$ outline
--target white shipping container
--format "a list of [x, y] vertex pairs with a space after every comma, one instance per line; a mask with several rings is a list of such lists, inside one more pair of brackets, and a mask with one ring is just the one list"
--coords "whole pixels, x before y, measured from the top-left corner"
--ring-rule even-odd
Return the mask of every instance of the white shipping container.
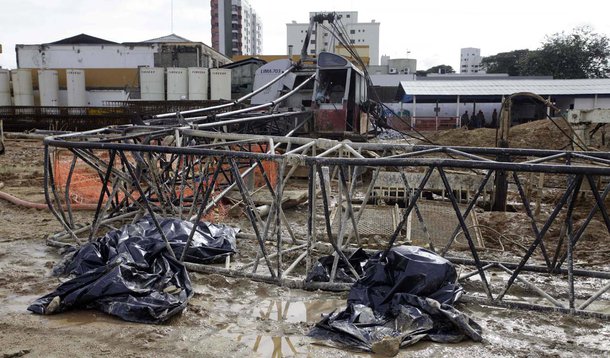
[[207, 68], [191, 67], [188, 70], [188, 100], [207, 100], [208, 98], [209, 72]]
[[88, 101], [90, 106], [97, 107], [103, 107], [107, 106], [105, 102], [110, 101], [128, 101], [128, 94], [125, 90], [119, 89], [106, 89], [104, 90], [100, 89], [98, 90], [88, 90]]
[[141, 100], [165, 100], [165, 85], [164, 78], [165, 68], [141, 67], [139, 72], [140, 76], [140, 82]]
[[167, 68], [167, 100], [184, 100], [188, 99], [188, 73], [186, 68]]
[[88, 105], [87, 99], [85, 77], [85, 71], [81, 69], [67, 69], [66, 72], [67, 92], [68, 106], [77, 107], [84, 107]]
[[55, 107], [59, 105], [59, 85], [58, 72], [55, 70], [38, 70], [38, 77], [40, 100], [40, 106], [51, 106]]
[[229, 100], [231, 99], [231, 69], [222, 69], [214, 68], [210, 70], [210, 100], [218, 100], [220, 99]]
[[10, 106], [12, 103], [11, 99], [10, 86], [10, 71], [8, 70], [0, 69], [0, 106]]
[[27, 69], [20, 69], [18, 70], [12, 70], [11, 73], [15, 106], [34, 106], [34, 99], [32, 81], [31, 71]]

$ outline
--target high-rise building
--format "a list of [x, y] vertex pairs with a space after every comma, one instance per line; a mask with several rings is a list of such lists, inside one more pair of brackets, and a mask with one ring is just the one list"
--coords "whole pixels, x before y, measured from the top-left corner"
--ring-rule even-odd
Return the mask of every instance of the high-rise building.
[[230, 57], [237, 55], [254, 55], [262, 53], [262, 24], [260, 18], [246, 0], [211, 0], [211, 21], [212, 47], [216, 50]]
[[480, 48], [461, 48], [460, 65], [460, 73], [465, 74], [480, 73], [484, 72], [481, 66], [482, 58], [480, 55]]
[[[379, 65], [379, 33], [380, 23], [373, 21], [365, 23], [358, 23], [358, 12], [354, 11], [346, 11], [344, 12], [336, 12], [349, 38], [349, 42], [357, 51], [361, 57], [369, 57], [370, 60], [369, 65]], [[312, 34], [307, 49], [307, 53], [311, 55], [318, 54], [322, 51], [344, 54], [343, 46], [331, 35], [329, 31], [319, 26], [315, 34]], [[300, 54], [309, 25], [309, 23], [298, 23], [295, 21], [287, 24], [287, 53]], [[319, 12], [310, 12], [310, 18]]]

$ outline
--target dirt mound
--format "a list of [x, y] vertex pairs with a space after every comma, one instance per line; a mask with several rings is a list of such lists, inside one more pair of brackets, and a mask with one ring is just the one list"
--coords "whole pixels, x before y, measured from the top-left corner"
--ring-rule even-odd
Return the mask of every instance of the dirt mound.
[[[571, 133], [569, 125], [564, 120], [557, 120], [543, 119], [522, 124], [511, 127], [509, 137], [509, 146], [513, 148], [554, 149], [559, 150], [564, 149], [570, 144], [570, 140], [564, 133], [569, 134]], [[429, 133], [425, 136], [437, 145], [464, 146], [487, 147], [496, 147], [496, 129], [488, 128], [482, 128], [470, 130], [460, 128]]]

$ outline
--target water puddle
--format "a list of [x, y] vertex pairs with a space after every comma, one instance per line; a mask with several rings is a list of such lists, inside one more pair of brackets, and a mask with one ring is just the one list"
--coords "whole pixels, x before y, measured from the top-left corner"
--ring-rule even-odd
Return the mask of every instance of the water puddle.
[[309, 301], [293, 301], [271, 300], [265, 300], [257, 307], [258, 311], [258, 318], [268, 320], [273, 320], [282, 322], [297, 323], [315, 323], [320, 320], [322, 314], [327, 314], [338, 308], [345, 307], [347, 301], [336, 299], [318, 299]]
[[113, 325], [120, 324], [129, 324], [129, 322], [123, 321], [105, 313], [94, 310], [75, 310], [71, 311], [68, 311], [57, 314], [45, 316], [51, 325], [57, 325], [63, 328], [79, 326], [83, 326], [95, 323], [112, 323]]
[[252, 349], [252, 356], [259, 357], [278, 357], [291, 356], [306, 355], [309, 353], [309, 349], [298, 342], [300, 338], [295, 339], [290, 337], [274, 336], [265, 336], [259, 335], [255, 336], [251, 335], [238, 335], [234, 337], [235, 341], [246, 345]]
[[321, 319], [321, 315], [330, 313], [334, 310], [344, 308], [346, 303], [345, 299], [283, 300], [265, 299], [256, 304], [248, 306], [241, 306], [238, 320], [218, 333], [223, 336], [245, 345], [251, 350], [253, 356], [260, 357], [274, 357], [308, 355], [311, 351], [316, 349], [304, 335], [309, 331], [310, 327]]
[[38, 298], [38, 296], [32, 295], [9, 295], [5, 298], [0, 300], [0, 304], [3, 306], [3, 312], [10, 313], [30, 313], [27, 311], [27, 307]]

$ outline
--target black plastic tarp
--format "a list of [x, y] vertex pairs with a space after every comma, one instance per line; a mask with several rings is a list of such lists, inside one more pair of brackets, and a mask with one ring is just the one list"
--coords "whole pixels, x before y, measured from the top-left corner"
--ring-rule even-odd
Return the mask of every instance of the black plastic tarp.
[[385, 354], [396, 354], [398, 348], [414, 344], [423, 338], [437, 342], [457, 342], [467, 338], [481, 342], [481, 327], [471, 319], [453, 307], [462, 292], [461, 286], [456, 283], [457, 275], [453, 264], [436, 254], [423, 248], [412, 246], [399, 246], [391, 249], [384, 261], [380, 261], [381, 252], [371, 257], [364, 268], [365, 275], [353, 285], [348, 297], [348, 304], [346, 309], [340, 312], [334, 312], [324, 317], [308, 334], [314, 338], [326, 340], [329, 345], [345, 348], [353, 348]]
[[[183, 264], [173, 258], [168, 250], [162, 237], [150, 217], [145, 217], [137, 222], [109, 232], [104, 236], [82, 246], [58, 267], [53, 272], [58, 275], [71, 277], [53, 292], [36, 300], [27, 309], [35, 313], [42, 314], [58, 313], [74, 308], [93, 308], [119, 317], [128, 321], [147, 323], [161, 323], [184, 309], [193, 292], [188, 274]], [[237, 230], [227, 226], [204, 223], [199, 223], [186, 257], [187, 262], [207, 263], [235, 252]], [[160, 221], [161, 227], [178, 259], [184, 248], [194, 223], [177, 219], [168, 218]]]
[[[335, 256], [329, 254], [318, 259], [308, 274], [305, 281], [308, 282], [329, 282]], [[348, 259], [350, 264], [359, 275], [363, 275], [363, 267], [369, 259], [369, 255], [365, 251], [360, 248], [352, 253]], [[356, 278], [343, 260], [339, 259], [338, 262], [334, 282], [352, 283], [356, 282]]]

